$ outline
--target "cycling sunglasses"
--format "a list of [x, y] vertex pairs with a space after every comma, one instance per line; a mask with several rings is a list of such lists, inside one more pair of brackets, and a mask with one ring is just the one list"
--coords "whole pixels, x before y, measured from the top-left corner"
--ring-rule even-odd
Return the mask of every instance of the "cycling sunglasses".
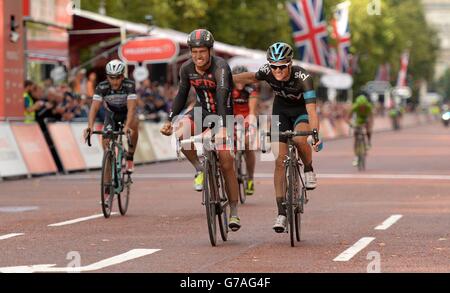
[[122, 78], [124, 76], [122, 75], [107, 75], [108, 78], [112, 80], [118, 80]]
[[287, 68], [290, 64], [291, 63], [287, 63], [287, 64], [280, 65], [270, 64], [270, 68], [274, 70], [278, 69], [283, 70]]

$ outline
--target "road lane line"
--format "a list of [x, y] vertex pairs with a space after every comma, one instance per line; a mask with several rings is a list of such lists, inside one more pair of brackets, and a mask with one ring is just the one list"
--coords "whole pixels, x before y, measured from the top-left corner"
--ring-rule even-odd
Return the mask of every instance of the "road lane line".
[[24, 235], [24, 233], [10, 233], [12, 234], [8, 234], [0, 236], [0, 240], [4, 240], [12, 238], [18, 236]]
[[375, 226], [375, 230], [386, 230], [394, 224], [401, 218], [404, 216], [400, 215], [392, 215], [381, 224], [376, 227]]
[[[437, 180], [450, 181], [450, 175], [414, 174], [334, 174], [321, 173], [317, 174], [317, 178], [334, 179], [371, 179], [394, 180]], [[189, 179], [193, 177], [192, 173], [149, 173], [145, 174], [134, 174], [133, 179], [153, 179], [157, 180], [164, 179]], [[98, 175], [91, 176], [89, 175], [66, 175], [68, 176], [51, 177], [44, 179], [46, 180], [96, 180], [101, 177]], [[260, 179], [273, 178], [273, 173], [256, 173], [254, 177]]]
[[86, 266], [76, 267], [54, 267], [54, 264], [42, 265], [19, 266], [11, 267], [4, 267], [0, 268], [0, 272], [7, 273], [24, 273], [47, 272], [80, 272], [93, 271], [103, 269], [107, 267], [119, 264], [154, 253], [160, 251], [160, 249], [134, 249], [125, 253], [91, 264]]
[[379, 179], [394, 180], [401, 179], [422, 180], [450, 180], [450, 175], [446, 175], [414, 174], [317, 174], [317, 177], [321, 178], [344, 179]]
[[[81, 222], [99, 218], [103, 217], [103, 214], [98, 214], [96, 215], [91, 216], [75, 219], [66, 221], [52, 224], [48, 225], [48, 227], [56, 227], [73, 224]], [[115, 212], [114, 212], [110, 214], [112, 215], [116, 215], [119, 213]]]
[[348, 261], [352, 258], [358, 253], [370, 244], [376, 238], [372, 237], [364, 237], [359, 240], [359, 241], [336, 257], [333, 261], [340, 262]]

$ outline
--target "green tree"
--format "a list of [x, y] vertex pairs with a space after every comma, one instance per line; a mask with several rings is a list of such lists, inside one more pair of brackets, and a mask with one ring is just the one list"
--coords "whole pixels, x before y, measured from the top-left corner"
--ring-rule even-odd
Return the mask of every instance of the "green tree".
[[[234, 45], [265, 50], [272, 43], [276, 41], [282, 41], [293, 44], [292, 33], [284, 0], [175, 0], [171, 1], [149, 0], [105, 0], [107, 15], [121, 19], [137, 22], [144, 22], [145, 15], [149, 14], [153, 15], [156, 25], [162, 27], [178, 30], [187, 33], [198, 27], [206, 28], [212, 31], [216, 40]], [[433, 71], [439, 45], [436, 32], [427, 25], [420, 0], [381, 0], [381, 15], [368, 15], [367, 8], [371, 0], [353, 0], [350, 7], [350, 20], [352, 35], [352, 43], [351, 52], [359, 56], [359, 64], [360, 72], [355, 75], [354, 89], [358, 89], [367, 82], [374, 79], [379, 65], [387, 62], [391, 64], [392, 81], [394, 82], [400, 66], [400, 56], [407, 49], [410, 53], [410, 63], [408, 72], [412, 79], [412, 84], [416, 86], [418, 81], [424, 79], [429, 81], [433, 75]], [[325, 9], [328, 20], [332, 19], [335, 6], [344, 0], [324, 0]], [[81, 0], [82, 9], [98, 11], [99, 1]]]
[[[137, 22], [144, 22], [144, 16], [151, 13], [157, 26], [174, 29], [187, 33], [199, 27], [206, 28], [212, 31], [216, 40], [235, 45], [253, 48], [266, 49], [272, 42], [281, 41], [292, 43], [291, 30], [287, 13], [283, 1], [277, 0], [228, 0], [224, 1], [214, 0], [184, 0], [170, 1], [148, 0], [105, 0], [105, 6], [107, 15], [117, 18]], [[98, 12], [99, 2], [81, 0], [82, 9]]]
[[442, 95], [444, 99], [444, 101], [449, 102], [450, 100], [450, 68], [448, 69], [447, 69], [442, 77], [437, 81], [437, 85], [436, 85], [438, 93]]

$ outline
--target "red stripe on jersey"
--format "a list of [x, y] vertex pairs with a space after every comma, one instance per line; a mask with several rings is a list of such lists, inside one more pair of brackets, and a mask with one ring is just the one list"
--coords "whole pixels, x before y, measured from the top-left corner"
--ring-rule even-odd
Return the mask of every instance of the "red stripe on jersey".
[[209, 100], [210, 106], [211, 104], [211, 109], [212, 113], [216, 113], [216, 107], [215, 102], [213, 96], [211, 92], [208, 92]]

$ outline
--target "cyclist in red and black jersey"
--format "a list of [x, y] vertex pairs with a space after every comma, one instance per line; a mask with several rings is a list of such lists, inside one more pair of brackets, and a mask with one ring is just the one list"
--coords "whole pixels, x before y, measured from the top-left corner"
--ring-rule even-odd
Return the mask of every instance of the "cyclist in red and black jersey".
[[[204, 29], [198, 29], [189, 34], [187, 42], [191, 52], [192, 58], [184, 63], [180, 70], [180, 83], [178, 93], [174, 100], [174, 104], [168, 120], [161, 129], [161, 134], [171, 136], [173, 132], [172, 120], [185, 108], [190, 88], [194, 86], [197, 96], [196, 106], [182, 118], [176, 135], [181, 138], [186, 139], [197, 131], [205, 131], [209, 121], [214, 121], [216, 125], [214, 129], [218, 129], [216, 137], [219, 141], [226, 136], [226, 115], [233, 115], [233, 108], [231, 94], [233, 83], [231, 69], [225, 60], [212, 54], [214, 39], [211, 33]], [[237, 212], [238, 194], [238, 184], [234, 168], [234, 160], [229, 151], [219, 150], [220, 167], [223, 173], [230, 203], [230, 215], [229, 226], [231, 230], [237, 231], [241, 225]], [[196, 172], [194, 186], [197, 191], [202, 191], [204, 174], [194, 146], [189, 149], [183, 148], [182, 151], [195, 168]]]
[[[235, 117], [243, 116], [245, 127], [244, 131], [245, 135], [245, 159], [248, 176], [247, 185], [245, 188], [246, 195], [253, 195], [254, 191], [254, 184], [253, 180], [256, 160], [255, 149], [249, 144], [252, 144], [257, 140], [253, 138], [256, 136], [257, 123], [256, 120], [256, 109], [259, 95], [254, 86], [249, 84], [241, 83], [236, 83], [232, 92], [234, 112]], [[249, 71], [245, 66], [235, 66], [232, 71], [233, 75]]]

